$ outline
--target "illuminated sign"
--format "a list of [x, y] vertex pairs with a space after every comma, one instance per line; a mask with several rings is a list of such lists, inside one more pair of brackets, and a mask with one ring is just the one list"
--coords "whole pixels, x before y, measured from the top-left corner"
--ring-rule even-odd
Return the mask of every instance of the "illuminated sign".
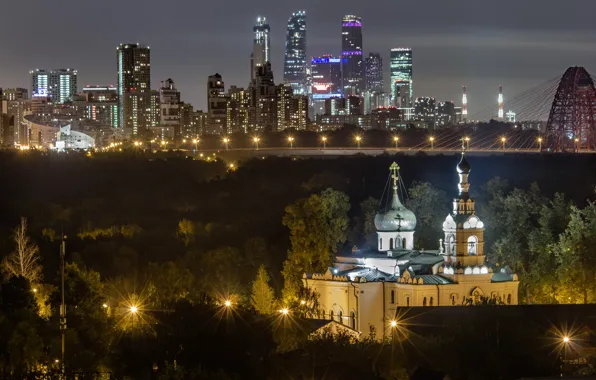
[[311, 62], [312, 64], [329, 63], [340, 63], [341, 61], [341, 59], [337, 58], [329, 58], [326, 57], [322, 58], [313, 58]]
[[344, 27], [360, 27], [362, 26], [361, 22], [355, 21], [352, 21], [348, 22], [343, 22], [342, 25]]
[[327, 99], [337, 97], [342, 97], [342, 94], [340, 93], [336, 93], [338, 94], [312, 94], [312, 99], [314, 100]]
[[345, 51], [341, 54], [344, 56], [358, 55], [362, 55], [362, 51]]
[[43, 89], [39, 89], [38, 92], [34, 93], [33, 96], [36, 97], [47, 97], [48, 95], [47, 90]]
[[330, 84], [316, 84], [314, 85], [313, 86], [313, 90], [315, 90], [319, 92], [323, 92], [328, 90], [330, 86]]

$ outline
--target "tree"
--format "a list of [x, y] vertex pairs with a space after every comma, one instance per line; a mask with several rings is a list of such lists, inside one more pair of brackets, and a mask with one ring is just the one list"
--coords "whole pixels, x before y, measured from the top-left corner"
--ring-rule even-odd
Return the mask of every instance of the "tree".
[[269, 284], [269, 275], [268, 275], [264, 265], [261, 265], [257, 272], [257, 276], [252, 286], [251, 300], [251, 304], [258, 313], [265, 315], [272, 314], [274, 310], [274, 306], [275, 298], [273, 288]]
[[432, 247], [438, 245], [438, 240], [442, 235], [442, 224], [449, 212], [448, 205], [449, 201], [445, 193], [427, 182], [413, 182], [409, 190], [409, 198], [406, 203], [406, 206], [411, 209], [417, 218], [417, 245], [424, 247]]
[[350, 207], [349, 199], [346, 194], [328, 188], [319, 194], [314, 194], [305, 199], [300, 199], [286, 207], [282, 222], [290, 231], [291, 250], [284, 265], [283, 273], [285, 282], [284, 297], [295, 297], [301, 285], [301, 275], [306, 272], [324, 271], [332, 262], [333, 255], [337, 252], [338, 244], [345, 242], [349, 221], [347, 213]]
[[17, 276], [21, 276], [25, 278], [31, 283], [35, 283], [40, 281], [42, 276], [42, 268], [39, 262], [40, 259], [38, 246], [32, 243], [27, 235], [27, 219], [22, 216], [20, 226], [14, 230], [13, 236], [16, 246], [16, 250], [4, 259], [2, 263], [2, 269], [7, 277]]
[[376, 228], [374, 222], [375, 216], [378, 211], [380, 202], [377, 198], [369, 197], [360, 204], [361, 214], [362, 219], [363, 223], [363, 233], [366, 243], [370, 245], [376, 245], [377, 236], [376, 233]]
[[184, 243], [187, 246], [194, 242], [196, 232], [195, 223], [187, 219], [182, 219], [178, 224], [177, 235]]

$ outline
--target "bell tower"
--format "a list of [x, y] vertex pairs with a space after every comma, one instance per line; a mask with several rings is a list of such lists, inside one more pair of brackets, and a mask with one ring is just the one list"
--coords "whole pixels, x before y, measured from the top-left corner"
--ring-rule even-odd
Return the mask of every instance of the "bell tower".
[[463, 269], [465, 274], [480, 274], [485, 261], [484, 248], [484, 224], [475, 213], [475, 207], [474, 200], [469, 197], [469, 189], [470, 185], [468, 179], [471, 168], [466, 156], [465, 149], [465, 142], [462, 138], [462, 152], [460, 161], [457, 166], [457, 170], [459, 177], [459, 182], [458, 187], [459, 193], [458, 197], [453, 200], [453, 210], [443, 223], [445, 252], [445, 263], [453, 270], [454, 268]]

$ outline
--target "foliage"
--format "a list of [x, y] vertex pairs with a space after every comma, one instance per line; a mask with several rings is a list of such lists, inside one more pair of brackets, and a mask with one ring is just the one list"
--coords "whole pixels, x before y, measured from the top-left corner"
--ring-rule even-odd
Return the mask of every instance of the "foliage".
[[2, 269], [6, 277], [20, 276], [25, 278], [31, 283], [35, 283], [41, 280], [42, 274], [42, 268], [40, 264], [39, 247], [30, 241], [27, 231], [27, 219], [23, 217], [19, 226], [13, 231], [13, 238], [16, 246], [16, 250], [2, 261]]
[[273, 288], [269, 284], [269, 275], [268, 275], [264, 265], [260, 265], [256, 278], [252, 285], [251, 302], [252, 307], [259, 313], [265, 315], [272, 314], [274, 310], [275, 297]]
[[122, 225], [120, 226], [114, 225], [107, 228], [88, 228], [78, 233], [77, 236], [81, 239], [89, 239], [96, 240], [102, 238], [111, 238], [120, 236], [125, 238], [130, 239], [142, 232], [142, 228], [136, 225]]
[[321, 193], [312, 195], [308, 198], [299, 200], [286, 207], [282, 222], [290, 231], [291, 250], [285, 263], [283, 271], [285, 282], [285, 296], [295, 296], [300, 288], [301, 277], [303, 273], [308, 272], [324, 271], [332, 262], [332, 258], [338, 248], [338, 244], [345, 243], [349, 220], [347, 214], [350, 207], [348, 195], [328, 188]]
[[416, 216], [417, 220], [416, 237], [416, 245], [420, 248], [431, 248], [438, 246], [438, 241], [442, 236], [442, 222], [449, 213], [449, 200], [444, 192], [436, 188], [431, 184], [427, 182], [418, 182], [414, 181], [408, 190], [409, 196], [406, 205]]
[[195, 229], [195, 223], [185, 218], [181, 220], [178, 224], [177, 235], [184, 243], [187, 246], [194, 242], [195, 237], [196, 233]]

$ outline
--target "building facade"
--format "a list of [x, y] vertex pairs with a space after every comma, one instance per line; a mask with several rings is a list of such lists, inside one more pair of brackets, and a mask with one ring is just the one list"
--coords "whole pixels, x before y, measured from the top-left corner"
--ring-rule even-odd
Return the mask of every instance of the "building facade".
[[361, 17], [350, 15], [345, 15], [342, 21], [342, 57], [343, 93], [346, 94], [356, 95], [361, 94], [364, 90], [364, 75], [363, 52], [362, 23]]
[[168, 80], [162, 81], [159, 92], [160, 124], [161, 126], [173, 128], [175, 136], [177, 137], [181, 135], [180, 108], [181, 101], [180, 92], [176, 89], [174, 81], [170, 78], [166, 79]]
[[117, 86], [119, 101], [119, 127], [131, 132], [134, 135], [142, 134], [151, 127], [154, 123], [151, 113], [152, 97], [151, 90], [150, 47], [138, 44], [121, 44], [117, 49]]
[[437, 105], [435, 98], [431, 97], [417, 97], [414, 103], [414, 120], [426, 123], [426, 128], [434, 128], [436, 120]]
[[227, 108], [228, 98], [225, 92], [225, 84], [220, 74], [217, 73], [208, 77], [207, 89], [208, 105], [208, 114], [207, 127], [204, 133], [209, 134], [218, 134], [222, 135], [227, 133]]
[[392, 101], [394, 106], [402, 108], [412, 107], [413, 99], [413, 80], [412, 49], [408, 48], [395, 48], [391, 50], [390, 68], [391, 76], [390, 80]]
[[235, 86], [231, 86], [228, 91], [227, 116], [227, 133], [236, 133], [240, 132], [244, 133], [248, 132], [249, 126], [249, 92], [243, 88], [240, 88]]
[[436, 121], [436, 127], [442, 127], [457, 124], [457, 116], [455, 104], [451, 101], [442, 101], [437, 104]]
[[37, 69], [30, 72], [31, 76], [31, 92], [32, 96], [47, 96], [52, 103], [62, 104], [71, 99], [77, 92], [77, 71], [70, 69]]
[[103, 126], [109, 126], [115, 128], [119, 127], [118, 116], [119, 118], [118, 105], [118, 92], [116, 87], [110, 86], [87, 86], [82, 90], [83, 98], [84, 114], [87, 119], [94, 121]]
[[471, 168], [464, 153], [456, 168], [459, 178], [458, 195], [453, 202], [453, 210], [443, 223], [444, 239], [439, 240], [439, 250], [414, 250], [416, 216], [402, 204], [398, 196], [399, 168], [395, 163], [391, 166], [392, 194], [390, 203], [376, 215], [374, 223], [377, 231], [376, 247], [369, 249], [354, 249], [351, 254], [336, 255], [333, 266], [324, 273], [308, 273], [303, 276], [304, 285], [318, 295], [320, 308], [318, 318], [335, 320], [359, 332], [363, 336], [374, 335], [378, 339], [385, 338], [393, 321], [398, 317], [397, 308], [404, 307], [454, 306], [481, 303], [486, 299], [494, 299], [510, 305], [518, 304], [518, 277], [507, 267], [495, 271], [485, 264], [484, 245], [484, 225], [476, 214], [474, 202], [469, 196], [469, 185], [468, 178]]
[[311, 102], [314, 116], [324, 114], [325, 100], [337, 97], [343, 97], [341, 65], [342, 59], [330, 56], [314, 57], [311, 62]]
[[369, 55], [365, 61], [365, 90], [371, 92], [380, 93], [384, 92], [383, 59], [379, 53], [369, 53]]
[[299, 11], [292, 14], [288, 21], [288, 25], [286, 39], [284, 67], [284, 83], [289, 84], [296, 95], [304, 95], [308, 94], [307, 81], [306, 38], [306, 11]]

